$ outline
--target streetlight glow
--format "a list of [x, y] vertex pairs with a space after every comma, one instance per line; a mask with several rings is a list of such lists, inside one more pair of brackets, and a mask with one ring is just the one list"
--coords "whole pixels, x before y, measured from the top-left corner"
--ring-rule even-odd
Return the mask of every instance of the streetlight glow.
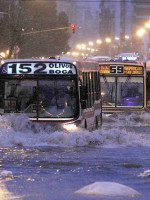
[[89, 46], [93, 46], [94, 43], [91, 41], [87, 44], [91, 45]]
[[131, 38], [127, 35], [125, 35], [125, 39], [128, 39]]
[[143, 29], [139, 29], [137, 32], [137, 35], [141, 37], [142, 36], [145, 34], [146, 30], [142, 28]]
[[85, 50], [86, 50], [86, 45], [84, 44], [82, 44], [82, 49]]
[[119, 37], [115, 37], [115, 40], [120, 40], [120, 38]]
[[82, 47], [82, 50], [86, 50], [86, 47]]
[[145, 26], [145, 27], [149, 29], [150, 27], [150, 21], [146, 23]]
[[111, 39], [109, 38], [107, 38], [105, 39], [106, 43], [111, 43]]
[[77, 44], [76, 48], [77, 46], [77, 49], [82, 49], [82, 46], [79, 44]]
[[1, 52], [0, 55], [5, 58], [6, 54], [3, 52]]
[[101, 44], [103, 42], [100, 40], [95, 41], [99, 44]]

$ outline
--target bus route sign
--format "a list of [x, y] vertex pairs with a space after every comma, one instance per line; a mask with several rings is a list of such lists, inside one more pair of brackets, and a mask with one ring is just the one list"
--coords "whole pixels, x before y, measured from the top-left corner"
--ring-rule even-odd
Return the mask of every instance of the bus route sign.
[[140, 66], [124, 66], [124, 74], [133, 74], [137, 75], [140, 74], [138, 75], [143, 74], [143, 68]]
[[55, 62], [57, 63], [47, 62], [39, 62], [33, 63], [29, 62], [23, 63], [18, 63], [13, 62], [15, 63], [6, 63], [2, 66], [1, 70], [1, 74], [36, 74], [53, 74], [58, 75], [56, 74], [63, 75], [72, 75], [76, 74], [76, 70], [75, 66], [71, 63], [61, 63]]
[[143, 68], [142, 66], [125, 65], [100, 65], [99, 68], [101, 74], [127, 74], [138, 75], [142, 75], [144, 73]]

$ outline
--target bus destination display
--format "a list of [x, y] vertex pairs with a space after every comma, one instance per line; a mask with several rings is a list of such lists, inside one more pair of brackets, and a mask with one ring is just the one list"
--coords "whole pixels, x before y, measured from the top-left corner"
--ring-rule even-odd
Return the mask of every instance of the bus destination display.
[[76, 74], [76, 71], [75, 66], [70, 63], [43, 63], [39, 62], [41, 63], [5, 63], [2, 67], [1, 73], [4, 74], [48, 74], [71, 75]]
[[138, 66], [124, 65], [100, 65], [99, 67], [101, 75], [102, 74], [128, 74], [137, 75], [141, 75], [145, 72], [143, 72], [143, 68], [142, 66]]

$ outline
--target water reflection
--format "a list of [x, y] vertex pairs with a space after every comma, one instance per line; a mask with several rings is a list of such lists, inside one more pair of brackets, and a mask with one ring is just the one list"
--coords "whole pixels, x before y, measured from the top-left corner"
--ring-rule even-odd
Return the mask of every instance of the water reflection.
[[21, 199], [21, 196], [16, 196], [11, 192], [8, 190], [4, 182], [2, 181], [0, 181], [0, 199], [3, 200], [10, 200], [17, 199]]

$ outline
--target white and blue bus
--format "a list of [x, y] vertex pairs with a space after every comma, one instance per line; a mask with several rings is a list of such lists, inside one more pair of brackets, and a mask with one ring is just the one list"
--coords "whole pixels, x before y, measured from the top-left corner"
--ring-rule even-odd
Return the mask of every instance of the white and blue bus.
[[70, 127], [77, 126], [91, 130], [100, 127], [102, 120], [101, 98], [100, 75], [98, 68], [98, 63], [94, 62], [69, 62], [64, 60], [52, 59], [16, 59], [12, 60], [5, 60], [0, 69], [0, 115], [14, 113], [17, 115], [25, 113], [31, 121], [55, 124], [58, 123], [63, 125], [61, 126]]

